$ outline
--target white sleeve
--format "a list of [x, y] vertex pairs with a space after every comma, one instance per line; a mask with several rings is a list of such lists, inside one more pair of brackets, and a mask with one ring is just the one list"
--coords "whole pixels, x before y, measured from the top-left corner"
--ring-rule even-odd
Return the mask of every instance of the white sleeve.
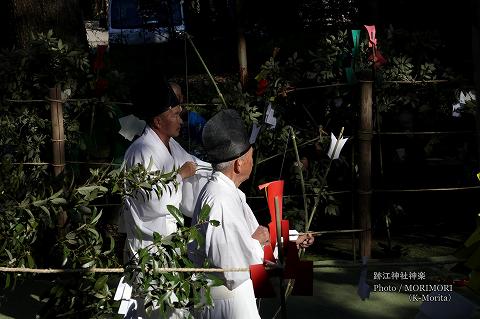
[[202, 167], [198, 167], [196, 173], [194, 175], [183, 180], [182, 187], [182, 199], [180, 205], [180, 210], [185, 216], [192, 217], [197, 199], [202, 189], [208, 181], [212, 173], [211, 164], [207, 162], [203, 161], [192, 155], [187, 153], [179, 144], [179, 149], [182, 154], [182, 162], [191, 161]]
[[[223, 268], [247, 268], [253, 264], [261, 264], [263, 261], [258, 254], [259, 242], [251, 237], [251, 235], [244, 224], [237, 222], [239, 221], [231, 216], [235, 213], [231, 210], [242, 209], [241, 207], [236, 207], [222, 203], [214, 202], [210, 213], [212, 219], [219, 218], [220, 225], [216, 227], [208, 225], [206, 236], [206, 253], [209, 259], [215, 266]], [[248, 271], [246, 272], [224, 272], [225, 284], [230, 290], [234, 289], [251, 277]], [[224, 218], [225, 214], [227, 218]]]

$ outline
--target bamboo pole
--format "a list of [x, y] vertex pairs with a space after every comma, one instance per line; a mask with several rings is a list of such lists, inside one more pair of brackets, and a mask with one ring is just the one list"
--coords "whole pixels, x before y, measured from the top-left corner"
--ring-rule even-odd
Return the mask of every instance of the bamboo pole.
[[358, 198], [359, 228], [364, 229], [364, 232], [360, 233], [360, 244], [361, 256], [371, 257], [371, 199], [372, 195], [371, 184], [371, 152], [372, 130], [372, 91], [373, 81], [361, 81], [361, 88], [360, 119], [358, 136], [359, 152], [359, 169]]
[[54, 175], [57, 176], [64, 171], [65, 163], [65, 138], [64, 134], [63, 113], [63, 105], [60, 101], [61, 97], [61, 91], [59, 86], [54, 87], [49, 89], [49, 97], [51, 101], [51, 111], [52, 133], [52, 141], [53, 159]]
[[[34, 268], [12, 267], [0, 267], [0, 273], [23, 273], [46, 274], [69, 273], [123, 273], [129, 269], [124, 268], [88, 268], [66, 269], [42, 269]], [[443, 265], [456, 264], [467, 261], [466, 260], [453, 257], [441, 258], [433, 257], [426, 260], [416, 260], [404, 262], [382, 262], [371, 260], [367, 266], [372, 267], [413, 266], [432, 266], [443, 267]], [[168, 272], [196, 272], [211, 273], [234, 272], [249, 272], [250, 268], [242, 268], [229, 268], [225, 269], [219, 268], [160, 268], [155, 271], [163, 273]], [[333, 268], [344, 269], [353, 268], [358, 269], [362, 264], [346, 262], [342, 260], [318, 260], [313, 262], [314, 268]], [[267, 267], [266, 269], [271, 269]]]
[[[45, 274], [68, 273], [124, 273], [129, 269], [121, 268], [88, 268], [66, 269], [48, 269], [26, 268], [22, 268], [0, 267], [0, 273], [28, 273]], [[159, 273], [176, 272], [194, 272], [211, 273], [234, 272], [249, 272], [251, 269], [243, 267], [233, 268], [227, 268], [225, 269], [221, 268], [161, 268], [154, 270]]]
[[280, 294], [281, 312], [281, 319], [287, 319], [286, 303], [285, 284], [283, 277], [283, 270], [285, 266], [284, 254], [283, 249], [282, 236], [281, 219], [279, 205], [279, 200], [276, 195], [274, 199], [276, 222], [276, 231], [278, 254], [278, 260], [280, 267], [281, 273], [279, 277]]
[[[355, 147], [351, 147], [351, 181], [352, 179], [350, 202], [351, 200], [351, 228], [353, 229], [355, 226], [355, 191], [355, 187], [354, 183], [356, 175], [355, 168]], [[352, 232], [352, 238], [351, 236], [352, 242], [353, 261], [355, 264], [356, 260], [356, 256], [357, 252], [356, 247], [356, 234]]]
[[[52, 140], [53, 162], [52, 164], [55, 177], [58, 176], [64, 172], [65, 166], [65, 138], [64, 131], [63, 108], [63, 104], [61, 100], [61, 90], [58, 85], [49, 89], [49, 97], [51, 105]], [[59, 235], [63, 237], [63, 228], [66, 222], [66, 211], [60, 210], [57, 217], [57, 224], [59, 231]]]
[[477, 143], [477, 163], [480, 165], [480, 103], [480, 99], [478, 98], [480, 94], [480, 28], [479, 24], [480, 18], [480, 4], [476, 1], [471, 1], [472, 5], [471, 7], [472, 11], [473, 20], [471, 32], [472, 36], [472, 50], [473, 64], [474, 86], [476, 94], [475, 126], [476, 126], [477, 135], [476, 139]]
[[247, 60], [247, 53], [245, 36], [242, 28], [238, 27], [237, 31], [238, 35], [238, 54], [239, 68], [240, 82], [243, 88], [245, 89], [247, 82], [248, 75]]
[[240, 1], [236, 1], [236, 26], [238, 46], [237, 51], [238, 55], [239, 69], [239, 79], [243, 89], [247, 88], [246, 87], [248, 77], [247, 58], [247, 52], [245, 35], [244, 30], [244, 5], [243, 0], [238, 0]]
[[207, 66], [199, 52], [193, 42], [189, 34], [186, 33], [185, 35], [194, 50], [202, 65], [205, 69], [216, 90], [218, 95], [226, 109], [228, 107], [223, 95], [218, 87], [218, 86], [214, 78], [210, 72]]
[[306, 231], [308, 231], [310, 227], [313, 220], [314, 215], [315, 215], [320, 203], [320, 198], [322, 194], [322, 191], [325, 186], [327, 182], [327, 178], [334, 158], [335, 153], [339, 143], [343, 136], [344, 128], [345, 127], [342, 127], [338, 138], [335, 144], [333, 149], [331, 158], [330, 159], [324, 175], [322, 179], [321, 185], [319, 188], [319, 192], [315, 201], [315, 203], [306, 226]]
[[362, 229], [347, 229], [345, 230], [336, 230], [318, 231], [311, 231], [302, 233], [298, 233], [298, 236], [306, 235], [307, 234], [314, 236], [320, 236], [326, 234], [333, 234], [352, 233], [361, 232], [364, 230]]
[[295, 153], [297, 164], [298, 169], [300, 178], [302, 194], [303, 196], [304, 213], [305, 227], [305, 231], [308, 231], [309, 223], [308, 207], [307, 200], [305, 184], [303, 176], [303, 170], [302, 163], [300, 159], [296, 142], [296, 136], [293, 128], [290, 125], [289, 129], [290, 128], [292, 138], [293, 146]]

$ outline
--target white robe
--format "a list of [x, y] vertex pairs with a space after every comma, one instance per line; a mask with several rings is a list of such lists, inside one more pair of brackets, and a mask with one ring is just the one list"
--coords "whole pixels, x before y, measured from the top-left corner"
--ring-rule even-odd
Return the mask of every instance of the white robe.
[[[191, 259], [199, 266], [207, 259], [213, 267], [228, 268], [248, 268], [250, 264], [263, 264], [263, 250], [259, 242], [251, 237], [259, 225], [252, 211], [245, 201], [245, 194], [235, 186], [232, 180], [220, 172], [214, 172], [210, 180], [200, 193], [195, 209], [192, 221], [193, 226], [198, 220], [200, 210], [207, 203], [211, 208], [209, 219], [219, 221], [220, 225], [216, 227], [209, 224], [203, 224], [200, 228], [200, 232], [205, 238], [205, 249], [196, 250], [195, 243], [189, 247]], [[213, 309], [207, 309], [198, 317], [203, 318], [227, 318], [231, 319], [260, 318], [256, 306], [253, 288], [249, 272], [226, 272], [216, 274], [226, 282], [224, 286], [211, 288], [211, 293], [215, 305]]]
[[[177, 230], [175, 218], [168, 212], [167, 205], [172, 205], [178, 208], [186, 215], [191, 215], [198, 194], [210, 175], [207, 171], [203, 170], [193, 176], [182, 181], [181, 176], [177, 176], [178, 185], [176, 192], [174, 182], [167, 185], [172, 191], [165, 191], [159, 198], [153, 190], [149, 199], [143, 198], [140, 193], [136, 198], [126, 198], [120, 224], [121, 229], [127, 234], [127, 253], [131, 257], [139, 248], [143, 248], [153, 243], [153, 232], [157, 232], [162, 235], [168, 235]], [[179, 168], [187, 161], [192, 161], [202, 165], [211, 165], [189, 154], [171, 137], [169, 141], [170, 152], [155, 132], [147, 125], [143, 133], [127, 150], [124, 157], [124, 164], [127, 169], [139, 163], [146, 168], [150, 167], [150, 171], [162, 171], [166, 173]], [[182, 197], [184, 187], [186, 191]]]

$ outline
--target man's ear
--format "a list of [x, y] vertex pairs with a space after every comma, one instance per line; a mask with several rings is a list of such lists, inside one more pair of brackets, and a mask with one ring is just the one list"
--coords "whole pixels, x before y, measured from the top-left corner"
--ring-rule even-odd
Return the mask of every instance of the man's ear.
[[233, 166], [234, 168], [234, 172], [237, 174], [239, 174], [241, 170], [241, 167], [243, 163], [241, 159], [236, 159], [234, 162]]
[[153, 128], [158, 129], [161, 127], [161, 120], [159, 116], [155, 116], [152, 120]]

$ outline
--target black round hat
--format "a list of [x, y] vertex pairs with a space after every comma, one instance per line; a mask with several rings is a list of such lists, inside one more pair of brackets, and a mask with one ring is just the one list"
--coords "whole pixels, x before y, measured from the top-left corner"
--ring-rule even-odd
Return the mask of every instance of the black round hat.
[[133, 106], [134, 106], [136, 115], [141, 118], [147, 120], [152, 118], [180, 104], [176, 95], [168, 82], [157, 77], [157, 78], [146, 76], [137, 82], [133, 90], [132, 99]]
[[211, 163], [221, 163], [230, 161], [238, 158], [245, 154], [250, 149], [251, 145], [249, 141], [249, 137], [242, 120], [240, 116], [235, 110], [227, 109], [219, 112], [208, 121], [206, 123], [203, 129], [202, 137], [203, 145], [207, 153], [208, 159]]

